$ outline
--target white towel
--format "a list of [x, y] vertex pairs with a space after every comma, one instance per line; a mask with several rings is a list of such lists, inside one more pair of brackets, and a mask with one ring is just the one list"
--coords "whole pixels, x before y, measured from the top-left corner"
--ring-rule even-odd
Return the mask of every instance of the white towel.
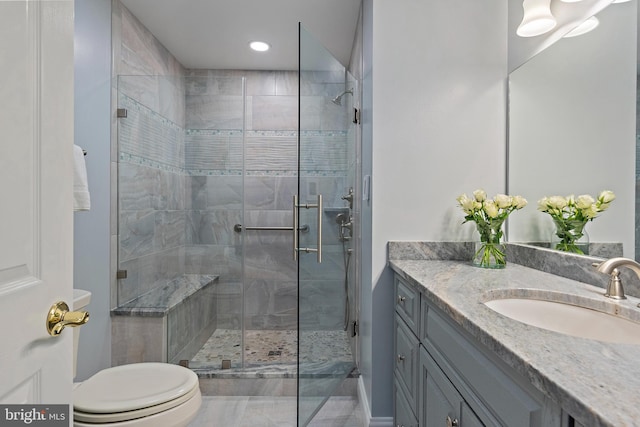
[[90, 209], [90, 196], [88, 188], [87, 173], [84, 153], [81, 147], [74, 145], [74, 211], [85, 211]]

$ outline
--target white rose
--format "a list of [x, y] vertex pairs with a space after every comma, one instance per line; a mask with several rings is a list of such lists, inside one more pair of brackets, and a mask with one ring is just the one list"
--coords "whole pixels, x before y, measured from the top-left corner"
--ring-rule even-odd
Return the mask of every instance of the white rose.
[[598, 201], [603, 204], [607, 204], [612, 202], [615, 198], [615, 194], [612, 191], [606, 190], [600, 193], [598, 197]]
[[466, 194], [461, 194], [457, 199], [458, 202], [461, 207], [465, 213], [469, 214], [473, 213], [475, 205], [475, 201], [474, 200], [469, 198]]
[[516, 209], [520, 209], [524, 208], [527, 204], [528, 203], [526, 199], [519, 195], [512, 197], [512, 206]]
[[508, 208], [512, 206], [512, 197], [507, 195], [501, 194], [499, 194], [494, 197], [494, 201], [498, 208], [503, 209], [504, 209]]
[[476, 201], [481, 202], [485, 201], [487, 196], [486, 192], [483, 190], [482, 189], [478, 189], [473, 192], [474, 197]]
[[484, 202], [483, 208], [487, 215], [491, 218], [495, 218], [498, 216], [499, 212], [498, 208], [495, 203], [491, 200], [488, 200]]
[[538, 200], [538, 210], [545, 212], [547, 211], [549, 207], [548, 204], [548, 198], [546, 197], [541, 198], [543, 199]]
[[562, 210], [563, 208], [567, 206], [567, 199], [561, 196], [552, 196], [547, 199], [547, 206], [550, 208], [558, 210]]
[[599, 212], [598, 209], [595, 204], [593, 204], [587, 209], [582, 210], [582, 214], [583, 214], [585, 218], [590, 219], [595, 218]]
[[575, 202], [575, 206], [580, 210], [587, 209], [596, 202], [595, 201], [590, 195], [579, 195]]

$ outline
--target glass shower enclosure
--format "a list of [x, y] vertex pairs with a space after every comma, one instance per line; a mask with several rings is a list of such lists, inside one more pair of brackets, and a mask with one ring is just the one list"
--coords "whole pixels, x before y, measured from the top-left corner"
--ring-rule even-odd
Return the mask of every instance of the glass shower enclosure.
[[357, 291], [355, 277], [353, 189], [356, 175], [355, 136], [351, 113], [358, 83], [311, 35], [300, 26], [300, 62], [298, 71], [187, 70], [182, 76], [118, 76], [118, 190], [118, 276], [112, 322], [121, 338], [114, 345], [114, 364], [153, 360], [182, 364], [211, 379], [232, 372], [236, 378], [294, 378], [297, 383], [297, 425], [306, 425], [355, 366], [354, 322], [357, 315]]

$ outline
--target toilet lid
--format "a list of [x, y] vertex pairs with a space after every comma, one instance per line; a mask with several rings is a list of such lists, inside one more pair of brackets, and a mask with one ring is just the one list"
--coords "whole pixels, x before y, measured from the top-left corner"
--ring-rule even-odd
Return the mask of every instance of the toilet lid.
[[104, 414], [120, 413], [129, 411], [133, 411], [158, 405], [183, 397], [198, 388], [198, 377], [190, 370], [181, 366], [163, 363], [138, 363], [119, 366], [102, 370], [81, 384], [73, 391], [74, 411], [89, 413]]

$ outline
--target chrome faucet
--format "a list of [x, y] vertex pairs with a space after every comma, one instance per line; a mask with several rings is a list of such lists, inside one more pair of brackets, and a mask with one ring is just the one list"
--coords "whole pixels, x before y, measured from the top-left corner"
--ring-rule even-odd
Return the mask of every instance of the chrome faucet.
[[626, 299], [621, 279], [619, 277], [619, 267], [626, 267], [635, 272], [640, 280], [640, 264], [637, 262], [631, 259], [620, 257], [615, 257], [607, 260], [601, 263], [594, 263], [593, 266], [597, 268], [597, 271], [607, 274], [610, 274], [610, 280], [605, 295], [607, 297], [620, 300]]
[[353, 188], [349, 188], [348, 193], [348, 194], [341, 197], [341, 199], [347, 201], [349, 205], [349, 209], [353, 209], [354, 192]]
[[[353, 218], [350, 214], [347, 218], [347, 215], [343, 213], [339, 213], [336, 217], [336, 221], [339, 227], [339, 237], [340, 241], [347, 241], [351, 239], [353, 235]], [[344, 231], [348, 229], [348, 234]]]

